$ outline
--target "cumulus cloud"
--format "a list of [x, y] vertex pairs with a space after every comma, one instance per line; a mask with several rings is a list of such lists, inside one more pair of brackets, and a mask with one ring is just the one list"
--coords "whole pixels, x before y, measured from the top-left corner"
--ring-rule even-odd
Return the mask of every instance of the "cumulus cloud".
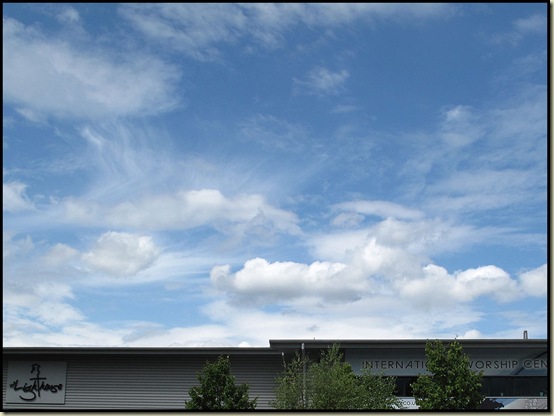
[[110, 231], [99, 237], [91, 251], [83, 254], [83, 260], [94, 269], [111, 275], [122, 276], [134, 275], [150, 266], [157, 258], [159, 254], [159, 250], [154, 243], [151, 237], [142, 235]]
[[402, 282], [398, 287], [401, 291], [402, 297], [419, 305], [433, 307], [447, 307], [452, 304], [472, 302], [480, 297], [488, 297], [502, 303], [520, 299], [523, 295], [520, 290], [517, 280], [513, 279], [509, 274], [497, 266], [489, 265], [455, 272], [451, 274], [444, 268], [433, 264], [423, 267], [421, 276], [412, 280]]
[[519, 277], [521, 286], [524, 292], [530, 296], [543, 297], [547, 297], [548, 277], [548, 268], [546, 264], [545, 264], [537, 268], [523, 273]]
[[452, 303], [469, 303], [482, 296], [487, 296], [499, 302], [508, 302], [519, 298], [524, 295], [520, 287], [525, 284], [530, 293], [539, 293], [544, 273], [543, 269], [537, 269], [524, 276], [521, 284], [505, 271], [494, 265], [484, 266], [451, 273], [439, 265], [434, 264], [430, 257], [432, 253], [450, 252], [466, 245], [469, 240], [486, 238], [480, 232], [440, 221], [427, 219], [404, 221], [388, 218], [369, 227], [356, 230], [314, 235], [311, 242], [316, 257], [346, 264], [348, 273], [364, 276], [368, 283], [366, 287], [372, 290], [365, 295], [380, 293], [385, 294], [397, 293], [408, 302], [422, 306], [444, 307]]
[[456, 299], [463, 301], [470, 301], [480, 296], [488, 295], [499, 301], [504, 302], [512, 300], [518, 297], [517, 282], [511, 278], [507, 272], [493, 265], [489, 265], [473, 269], [469, 269], [455, 274], [455, 284], [453, 289]]
[[16, 212], [35, 208], [25, 193], [26, 185], [17, 181], [13, 181], [15, 182], [3, 183], [3, 211]]
[[[445, 308], [452, 304], [470, 303], [478, 298], [486, 296], [500, 302], [510, 302], [523, 296], [519, 283], [505, 271], [494, 265], [483, 266], [449, 273], [446, 269], [431, 262], [428, 253], [434, 246], [441, 245], [441, 240], [449, 238], [448, 232], [435, 234], [432, 224], [413, 224], [387, 219], [371, 228], [313, 237], [316, 256], [332, 261], [315, 262], [310, 265], [292, 262], [281, 262], [269, 263], [266, 259], [257, 258], [247, 261], [241, 270], [232, 273], [229, 265], [213, 267], [211, 274], [212, 283], [232, 299], [239, 298], [241, 302], [248, 300], [258, 304], [277, 302], [291, 305], [292, 300], [303, 297], [316, 297], [327, 303], [333, 299], [344, 298], [347, 302], [355, 299], [399, 295], [406, 303], [425, 308]], [[541, 269], [525, 274], [521, 279], [531, 293], [539, 293]]]
[[[12, 18], [3, 18], [3, 69], [4, 101], [11, 103], [18, 109], [19, 113], [33, 121], [38, 121], [42, 117], [81, 118], [114, 117], [153, 114], [168, 110], [177, 104], [177, 98], [173, 94], [172, 89], [180, 76], [176, 69], [156, 58], [139, 54], [123, 56], [117, 62], [108, 51], [98, 50], [93, 46], [84, 47], [68, 40], [61, 40], [50, 38], [35, 28], [27, 26]], [[79, 17], [68, 9], [65, 19], [76, 19]]]
[[233, 296], [238, 296], [241, 302], [253, 303], [266, 302], [286, 302], [301, 297], [316, 297], [331, 301], [352, 301], [358, 298], [358, 292], [365, 284], [347, 271], [347, 266], [341, 263], [315, 262], [310, 265], [292, 262], [279, 262], [269, 263], [266, 259], [256, 258], [246, 262], [241, 270], [232, 274], [229, 265], [213, 267], [210, 277], [215, 286]]

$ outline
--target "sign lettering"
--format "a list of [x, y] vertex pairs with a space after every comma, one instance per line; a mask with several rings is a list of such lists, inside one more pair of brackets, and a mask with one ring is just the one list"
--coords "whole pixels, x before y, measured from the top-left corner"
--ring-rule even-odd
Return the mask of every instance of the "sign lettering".
[[[469, 364], [470, 369], [474, 371], [482, 371], [486, 375], [501, 375], [520, 374], [518, 375], [533, 374], [537, 375], [548, 372], [548, 360], [543, 358], [511, 358], [476, 358], [470, 359]], [[363, 359], [351, 357], [347, 357], [347, 360], [357, 372], [368, 369], [376, 373], [382, 372], [386, 375], [416, 375], [428, 372], [425, 359], [417, 359], [381, 358]]]
[[46, 362], [42, 363], [32, 362], [17, 362], [15, 361], [8, 364], [8, 389], [6, 393], [6, 403], [61, 404], [65, 404], [65, 394], [66, 362]]

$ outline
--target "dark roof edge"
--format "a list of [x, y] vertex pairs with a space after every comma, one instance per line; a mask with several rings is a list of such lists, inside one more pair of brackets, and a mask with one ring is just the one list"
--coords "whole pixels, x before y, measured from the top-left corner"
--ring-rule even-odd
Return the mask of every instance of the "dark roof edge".
[[[387, 340], [349, 339], [280, 339], [269, 341], [270, 347], [3, 347], [3, 354], [71, 354], [148, 354], [152, 355], [161, 354], [221, 354], [238, 355], [251, 353], [272, 355], [279, 354], [283, 350], [300, 348], [303, 343], [306, 348], [321, 348], [337, 343], [343, 347], [358, 348], [387, 347], [394, 346], [398, 348], [417, 346], [423, 346], [429, 340], [423, 339], [391, 339]], [[541, 347], [548, 343], [548, 339], [457, 339], [464, 346], [496, 347], [501, 346], [505, 347], [511, 345], [518, 346]], [[440, 339], [440, 341], [447, 343], [455, 339]]]
[[523, 343], [528, 342], [542, 342], [549, 341], [546, 339], [525, 339], [521, 338], [511, 339], [504, 338], [488, 339], [483, 338], [477, 339], [445, 339], [429, 338], [427, 339], [274, 339], [270, 340], [270, 345], [276, 343], [322, 343], [361, 344], [400, 343], [398, 344], [407, 343], [425, 343], [428, 341], [433, 341], [438, 340], [444, 342], [449, 342], [458, 341], [461, 343], [477, 342], [478, 343], [500, 343], [519, 342]]
[[[275, 348], [299, 348], [303, 343], [306, 348], [313, 347], [322, 347], [338, 343], [341, 347], [362, 348], [367, 348], [385, 346], [396, 346], [400, 348], [414, 346], [424, 346], [429, 341], [434, 341], [437, 339], [428, 339], [381, 339], [377, 340], [359, 339], [299, 339], [293, 340], [289, 339], [275, 340], [270, 340], [270, 347]], [[454, 341], [459, 341], [462, 346], [492, 346], [490, 347], [511, 345], [524, 346], [524, 345], [533, 346], [542, 345], [547, 343], [548, 339], [438, 339], [440, 341], [444, 343], [450, 343]]]
[[195, 354], [199, 355], [206, 354], [221, 354], [238, 355], [251, 353], [262, 354], [280, 354], [280, 352], [267, 347], [3, 347], [3, 354], [26, 354], [30, 353], [39, 354], [104, 354], [127, 354], [131, 355], [136, 354], [154, 355], [161, 354], [165, 355], [180, 354]]

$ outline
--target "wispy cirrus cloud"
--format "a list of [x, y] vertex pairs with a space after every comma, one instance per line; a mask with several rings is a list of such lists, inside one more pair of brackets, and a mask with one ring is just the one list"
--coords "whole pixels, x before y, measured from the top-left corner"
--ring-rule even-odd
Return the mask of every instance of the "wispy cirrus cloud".
[[280, 151], [295, 152], [305, 151], [311, 143], [311, 139], [305, 126], [301, 124], [292, 124], [271, 115], [261, 114], [257, 114], [241, 122], [238, 127], [241, 137], [251, 142], [259, 144], [265, 148], [276, 149]]
[[528, 16], [517, 19], [512, 22], [513, 31], [505, 32], [498, 32], [488, 36], [487, 38], [490, 43], [498, 45], [503, 45], [518, 46], [526, 36], [538, 35], [546, 33], [547, 27], [547, 20], [545, 15], [539, 14], [533, 14]]
[[388, 4], [364, 3], [348, 4], [343, 3], [303, 4], [275, 3], [229, 4], [169, 4], [125, 4], [120, 7], [119, 12], [136, 29], [147, 38], [176, 50], [186, 53], [191, 58], [202, 61], [218, 60], [222, 58], [221, 47], [245, 41], [250, 45], [273, 48], [282, 45], [289, 30], [302, 25], [310, 27], [334, 27], [360, 21], [371, 23], [382, 20], [405, 21], [450, 17], [456, 10], [455, 6], [443, 4]]
[[336, 95], [345, 90], [344, 86], [350, 74], [347, 70], [343, 69], [339, 71], [334, 72], [322, 67], [317, 67], [309, 71], [309, 72], [305, 78], [301, 79], [293, 78], [293, 94], [304, 94], [321, 96], [332, 95]]

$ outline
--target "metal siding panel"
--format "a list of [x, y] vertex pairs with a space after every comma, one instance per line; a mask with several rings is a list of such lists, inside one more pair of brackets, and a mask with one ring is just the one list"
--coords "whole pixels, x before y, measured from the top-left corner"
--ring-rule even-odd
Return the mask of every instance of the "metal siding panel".
[[[218, 357], [209, 355], [129, 356], [117, 356], [91, 355], [89, 356], [66, 356], [67, 368], [65, 405], [55, 405], [31, 406], [27, 404], [5, 404], [5, 397], [7, 377], [5, 358], [3, 376], [4, 383], [3, 396], [4, 409], [64, 409], [68, 410], [101, 409], [147, 410], [184, 409], [185, 401], [189, 399], [188, 392], [191, 387], [198, 384], [196, 373], [201, 370], [207, 360], [213, 361]], [[270, 409], [269, 402], [274, 400], [275, 377], [282, 369], [281, 357], [277, 355], [254, 355], [231, 356], [231, 370], [238, 384], [248, 383], [250, 387], [249, 392], [250, 398], [258, 397], [257, 409]]]
[[231, 370], [236, 379], [237, 384], [248, 383], [250, 387], [249, 392], [250, 398], [258, 397], [256, 409], [274, 409], [269, 403], [275, 399], [275, 391], [276, 383], [275, 379], [279, 373], [283, 370], [281, 356], [231, 356]]
[[6, 357], [4, 355], [3, 357], [3, 361], [2, 380], [3, 389], [2, 400], [3, 408], [5, 408], [6, 399], [7, 387], [7, 382], [8, 364], [7, 366], [8, 361]]

